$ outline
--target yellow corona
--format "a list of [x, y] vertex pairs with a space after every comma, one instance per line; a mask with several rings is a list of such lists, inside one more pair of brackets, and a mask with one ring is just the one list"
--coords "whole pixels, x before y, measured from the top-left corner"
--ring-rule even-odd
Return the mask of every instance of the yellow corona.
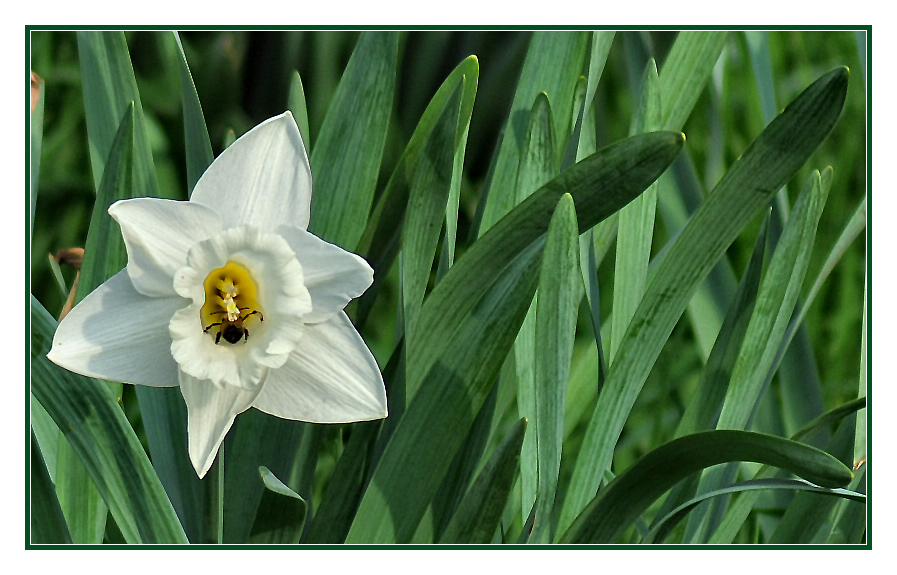
[[230, 260], [226, 265], [211, 272], [204, 281], [205, 300], [200, 312], [203, 331], [214, 335], [215, 343], [219, 344], [222, 338], [230, 344], [235, 344], [244, 339], [248, 342], [249, 330], [244, 324], [251, 319], [265, 320], [257, 300], [258, 296], [257, 286], [249, 271], [244, 266]]

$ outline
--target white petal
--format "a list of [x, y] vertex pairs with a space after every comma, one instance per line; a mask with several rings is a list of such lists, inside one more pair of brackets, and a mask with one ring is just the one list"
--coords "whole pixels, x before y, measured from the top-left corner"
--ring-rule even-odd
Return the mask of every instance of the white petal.
[[335, 423], [370, 420], [386, 417], [387, 409], [384, 383], [375, 359], [345, 313], [341, 312], [329, 321], [308, 326], [300, 344], [281, 368], [270, 371], [253, 406], [262, 411], [282, 418], [319, 423]]
[[303, 318], [308, 323], [316, 323], [330, 319], [337, 313], [345, 308], [349, 301], [360, 296], [369, 288], [373, 281], [373, 270], [363, 258], [327, 242], [304, 230], [281, 225], [276, 232], [284, 237], [290, 245], [303, 269], [305, 285], [311, 295], [313, 310]]
[[145, 295], [158, 297], [177, 296], [172, 284], [174, 273], [185, 264], [188, 251], [191, 246], [221, 230], [221, 218], [216, 212], [208, 207], [188, 202], [151, 198], [136, 198], [117, 202], [109, 208], [109, 213], [120, 224], [128, 255], [128, 272], [136, 289]]
[[260, 124], [239, 138], [215, 160], [197, 182], [190, 201], [207, 206], [221, 213], [225, 226], [254, 225], [270, 231], [282, 223], [306, 229], [309, 221], [312, 187], [312, 178], [308, 158], [297, 127], [291, 114], [287, 112]]
[[188, 414], [188, 450], [191, 461], [199, 477], [203, 478], [211, 466], [220, 445], [237, 415], [248, 409], [258, 393], [258, 388], [248, 391], [238, 387], [227, 386], [219, 387], [210, 381], [197, 379], [182, 372], [180, 376], [180, 388], [186, 403]]
[[169, 334], [169, 321], [178, 309], [189, 303], [180, 297], [166, 298], [153, 298], [145, 296], [135, 290], [126, 271], [122, 270], [90, 294], [69, 312], [58, 326], [48, 358], [55, 363], [71, 371], [100, 379], [153, 386], [173, 386], [178, 384], [177, 366], [170, 352], [172, 340]]

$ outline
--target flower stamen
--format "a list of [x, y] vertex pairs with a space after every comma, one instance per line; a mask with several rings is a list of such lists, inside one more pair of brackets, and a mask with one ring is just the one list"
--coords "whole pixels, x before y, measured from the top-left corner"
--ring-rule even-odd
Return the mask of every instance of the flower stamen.
[[[243, 266], [230, 260], [226, 265], [211, 272], [204, 281], [205, 300], [200, 312], [204, 332], [214, 336], [217, 345], [223, 337], [228, 343], [237, 344], [242, 338], [248, 341], [249, 331], [243, 324], [254, 315], [258, 317], [259, 321], [264, 321], [264, 317], [257, 300], [257, 286], [249, 271]], [[219, 328], [210, 333], [213, 327]]]

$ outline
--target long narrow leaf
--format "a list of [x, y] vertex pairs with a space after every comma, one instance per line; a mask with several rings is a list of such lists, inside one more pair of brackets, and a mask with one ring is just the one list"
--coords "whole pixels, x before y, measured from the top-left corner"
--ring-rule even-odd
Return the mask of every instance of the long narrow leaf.
[[[811, 253], [816, 229], [828, 192], [830, 178], [821, 179], [818, 172], [814, 172], [808, 180], [782, 234], [757, 297], [757, 303], [744, 337], [744, 341], [732, 372], [731, 380], [717, 425], [718, 429], [745, 429], [751, 420], [766, 384], [768, 374], [798, 297]], [[719, 488], [728, 481], [724, 476], [732, 470], [715, 469], [702, 478], [699, 489], [703, 491]], [[704, 513], [695, 513], [689, 519], [686, 536], [693, 541], [702, 537], [699, 526], [704, 520]], [[714, 527], [712, 521], [703, 527], [711, 531]]]
[[822, 487], [843, 487], [853, 479], [850, 470], [831, 455], [807, 445], [773, 436], [751, 432], [728, 430], [715, 430], [690, 435], [676, 439], [650, 452], [608, 484], [592, 501], [561, 538], [560, 543], [615, 543], [620, 535], [661, 495], [674, 484], [691, 473], [710, 466], [731, 461], [753, 461], [787, 469]]
[[291, 77], [288, 98], [288, 107], [296, 121], [302, 139], [307, 151], [312, 150], [306, 99], [303, 85], [299, 73], [295, 70]]
[[686, 514], [699, 504], [711, 498], [749, 491], [775, 489], [779, 489], [810, 492], [839, 497], [852, 501], [865, 502], [865, 498], [862, 494], [846, 489], [830, 489], [822, 488], [801, 480], [777, 479], [758, 479], [741, 482], [725, 488], [705, 493], [682, 504], [657, 522], [650, 535], [644, 542], [649, 543], [662, 543], [672, 529], [684, 518]]
[[283, 420], [255, 410], [249, 410], [238, 417], [238, 425], [233, 428], [226, 439], [225, 492], [224, 497], [225, 541], [229, 543], [244, 543], [248, 540], [264, 491], [264, 484], [259, 479], [259, 466], [265, 466], [279, 477], [288, 477], [293, 464], [301, 431], [312, 424]]
[[709, 77], [726, 41], [728, 33], [723, 31], [683, 31], [678, 34], [676, 41], [664, 62], [660, 76], [660, 95], [664, 111], [662, 125], [665, 130], [680, 130], [689, 116]]
[[109, 508], [126, 541], [136, 543], [187, 543], [187, 539], [174, 511], [136, 435], [107, 387], [100, 382], [73, 374], [52, 364], [44, 355], [55, 329], [55, 321], [33, 297], [31, 303], [32, 340], [37, 343], [32, 356], [32, 392], [64, 432], [67, 439], [87, 469]]
[[443, 113], [434, 127], [416, 162], [410, 166], [414, 173], [410, 188], [408, 210], [402, 238], [402, 282], [406, 345], [414, 337], [413, 329], [432, 269], [442, 222], [445, 217], [447, 200], [451, 189], [455, 151], [455, 142], [458, 125], [463, 85], [459, 85], [446, 103]]
[[[536, 98], [531, 111], [528, 129], [517, 175], [516, 193], [518, 204], [557, 174], [558, 169], [554, 154], [552, 119], [550, 103], [545, 93], [540, 93]], [[514, 364], [516, 372], [518, 415], [532, 421], [536, 420], [537, 398], [535, 367], [536, 359], [536, 302], [534, 301], [528, 311], [514, 345]], [[531, 426], [531, 433], [524, 435], [520, 464], [521, 472], [522, 506], [521, 513], [527, 517], [536, 500], [538, 467], [537, 444], [534, 433], [538, 426]]]
[[[541, 245], [537, 244], [519, 256], [476, 305], [476, 310], [452, 318], [457, 329], [449, 335], [446, 354], [426, 373], [427, 388], [411, 400], [375, 470], [346, 539], [346, 543], [389, 543], [409, 541], [491, 386], [518, 330], [535, 289]], [[406, 472], [409, 468], [416, 470], [411, 476]]]
[[[682, 31], [677, 36], [674, 44], [664, 61], [659, 76], [661, 98], [664, 108], [663, 129], [681, 130], [709, 81], [729, 35], [720, 31]], [[702, 282], [688, 305], [688, 315], [696, 334], [696, 338], [704, 356], [708, 354], [721, 324], [730, 296], [735, 290], [735, 280], [726, 260], [722, 260], [710, 273], [706, 282]], [[667, 190], [658, 195], [661, 209], [668, 221], [667, 228], [671, 237], [677, 233], [702, 200], [701, 188], [696, 179], [687, 182], [678, 176], [672, 190]], [[674, 175], [687, 161], [687, 151], [673, 167]]]
[[[831, 532], [825, 543], [842, 544], [856, 544], [864, 542], [867, 525], [867, 505], [852, 505], [849, 500], [840, 503], [840, 512], [836, 514], [832, 523]], [[866, 468], [864, 463], [855, 473], [855, 477], [850, 486], [855, 491], [865, 494], [867, 485]]]
[[[125, 38], [124, 32], [84, 32], [77, 33], [91, 160], [95, 184], [99, 186], [106, 161], [120, 121], [132, 101], [135, 109], [134, 137], [135, 141], [134, 196], [159, 196], [158, 188], [144, 115]], [[168, 190], [165, 197], [178, 197], [183, 196], [174, 190]]]
[[[110, 205], [120, 199], [131, 197], [134, 191], [135, 110], [132, 102], [126, 109], [112, 143], [95, 200], [75, 299], [76, 303], [124, 267], [127, 261], [124, 243], [119, 229], [107, 212]], [[58, 480], [57, 489], [61, 506], [68, 520], [73, 541], [77, 543], [101, 543], [105, 529], [107, 509], [84, 466], [66, 441], [60, 440], [57, 465]], [[122, 392], [122, 383], [111, 383], [110, 388], [120, 402]]]
[[554, 508], [560, 469], [564, 424], [564, 410], [579, 304], [583, 296], [581, 273], [578, 266], [579, 238], [572, 198], [565, 195], [559, 203], [548, 232], [540, 277], [538, 302], [536, 307], [535, 400], [534, 419], [537, 469], [536, 510], [533, 529], [529, 541], [535, 543], [549, 542], [551, 515]]
[[259, 513], [254, 523], [249, 542], [256, 544], [294, 544], [299, 542], [306, 516], [307, 508], [306, 501], [286, 485], [269, 470], [262, 466], [258, 471], [265, 488], [259, 508]]
[[[520, 159], [520, 152], [526, 133], [530, 108], [537, 95], [542, 92], [546, 93], [554, 108], [554, 113], [558, 119], [570, 118], [573, 104], [573, 91], [583, 67], [589, 35], [584, 32], [566, 32], [538, 31], [533, 34], [517, 87], [486, 195], [478, 232], [481, 236], [515, 206], [515, 195], [513, 188]], [[568, 125], [565, 121], [557, 121], [554, 126], [554, 146], [561, 146], [567, 141]]]
[[[713, 544], [727, 544], [732, 542], [759, 497], [759, 493], [754, 492], [743, 494], [728, 506], [725, 517], [708, 541]], [[865, 406], [865, 399], [861, 398], [835, 408], [812, 421], [790, 438], [795, 441], [805, 441], [820, 430], [831, 426]], [[771, 477], [774, 471], [765, 465], [754, 474], [753, 479], [763, 479]]]
[[695, 290], [745, 226], [805, 161], [831, 130], [841, 111], [846, 95], [848, 72], [842, 68], [826, 74], [808, 88], [772, 122], [736, 162], [669, 248], [661, 255], [649, 278], [646, 292], [621, 343], [620, 349], [590, 422], [565, 501], [559, 524], [561, 529], [568, 525], [595, 493], [604, 470], [609, 467], [614, 449], [630, 410], [663, 346]]
[[731, 384], [720, 417], [718, 428], [741, 429], [746, 425], [762, 388], [768, 370], [771, 366], [796, 302], [814, 243], [816, 228], [829, 190], [816, 171], [811, 177], [793, 210], [787, 226], [783, 232], [759, 293], [756, 308], [745, 337], [745, 343], [733, 371]]
[[452, 518], [439, 543], [490, 543], [498, 526], [512, 486], [520, 455], [520, 450], [526, 426], [526, 419], [521, 419], [512, 428], [481, 471]]
[[374, 195], [393, 100], [396, 71], [398, 33], [393, 32], [364, 32], [360, 36], [323, 123], [311, 156], [311, 164], [315, 182], [311, 220], [309, 230], [330, 242], [350, 250], [354, 250], [366, 226]]
[[[796, 494], [786, 509], [769, 539], [769, 543], [775, 544], [792, 543], [812, 543], [819, 537], [827, 537], [829, 532], [827, 528], [833, 511], [839, 502], [835, 499], [825, 498], [816, 493], [805, 492]], [[840, 458], [842, 462], [846, 461], [848, 465], [852, 464], [852, 455], [855, 426], [855, 416], [851, 415], [842, 422], [826, 447], [827, 451]]]
[[[611, 337], [608, 356], [611, 363], [624, 333], [644, 293], [653, 236], [657, 194], [657, 182], [654, 182], [645, 192], [620, 211], [618, 225], [614, 280], [614, 295], [611, 325]], [[648, 64], [642, 76], [641, 91], [630, 130], [631, 134], [660, 130], [662, 119], [662, 105], [656, 67], [652, 58]]]
[[[460, 184], [459, 177], [463, 155], [462, 146], [466, 145], [466, 136], [475, 97], [479, 70], [477, 58], [471, 56], [462, 61], [445, 79], [428, 104], [374, 209], [358, 248], [358, 253], [364, 256], [375, 270], [375, 282], [360, 299], [356, 319], [360, 325], [364, 323], [383, 282], [398, 253], [414, 171], [411, 167], [418, 164], [418, 158], [443, 112], [447, 101], [458, 86], [462, 86], [462, 101], [458, 125], [465, 128], [457, 134], [450, 198]], [[447, 220], [446, 237], [453, 235]]]
[[[769, 214], [767, 213], [754, 246], [753, 252], [734, 299], [730, 307], [690, 401], [675, 431], [676, 437], [715, 428], [718, 415], [724, 400], [733, 369], [754, 309], [767, 247]], [[664, 516], [696, 494], [700, 477], [696, 475], [688, 478], [676, 486], [665, 500], [657, 519]]]
[[562, 195], [569, 192], [573, 197], [580, 231], [588, 229], [615, 212], [643, 191], [669, 164], [679, 151], [683, 142], [681, 134], [654, 132], [625, 139], [601, 150], [565, 171], [535, 192], [477, 241], [451, 269], [426, 300], [420, 314], [418, 329], [420, 336], [408, 354], [408, 397], [412, 399], [426, 374], [445, 348], [447, 324], [471, 311], [482, 295], [514, 258], [547, 231], [550, 215]]
[[181, 40], [177, 32], [172, 33], [178, 49], [180, 77], [184, 123], [186, 165], [188, 194], [191, 193], [197, 181], [213, 160], [213, 154], [207, 128], [198, 95], [190, 72]]
[[365, 465], [374, 449], [381, 421], [356, 423], [352, 428], [352, 434], [342, 453], [330, 481], [325, 486], [320, 505], [315, 513], [313, 522], [303, 540], [304, 543], [332, 544], [343, 543], [361, 498], [365, 485]]
[[32, 431], [31, 435], [30, 500], [30, 544], [55, 544], [72, 542], [57, 496], [35, 436]]

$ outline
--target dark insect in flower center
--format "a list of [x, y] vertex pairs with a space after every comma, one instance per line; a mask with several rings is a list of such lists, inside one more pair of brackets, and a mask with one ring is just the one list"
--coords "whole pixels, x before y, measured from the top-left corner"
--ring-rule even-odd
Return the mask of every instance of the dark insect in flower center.
[[[212, 271], [204, 281], [205, 301], [200, 313], [204, 333], [214, 334], [216, 345], [222, 339], [231, 344], [235, 344], [244, 339], [248, 342], [249, 332], [243, 323], [252, 316], [258, 316], [259, 321], [265, 321], [257, 300], [257, 285], [247, 269], [239, 263], [229, 261], [224, 267]], [[210, 330], [216, 327], [218, 331], [210, 333]]]

